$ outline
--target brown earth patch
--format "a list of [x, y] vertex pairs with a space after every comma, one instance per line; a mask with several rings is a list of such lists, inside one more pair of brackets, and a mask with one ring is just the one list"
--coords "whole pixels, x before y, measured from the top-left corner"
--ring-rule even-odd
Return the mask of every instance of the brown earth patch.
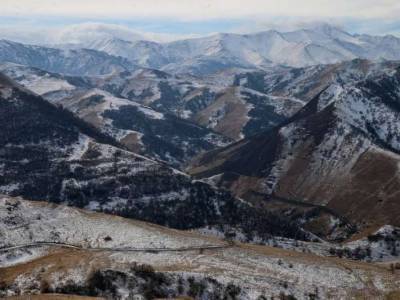
[[136, 153], [140, 153], [142, 151], [143, 147], [139, 135], [136, 133], [130, 133], [128, 134], [119, 141], [124, 145], [130, 150]]
[[346, 185], [328, 204], [329, 207], [341, 213], [351, 219], [363, 225], [364, 228], [371, 227], [375, 228], [386, 224], [390, 224], [396, 226], [400, 226], [400, 186], [399, 159], [393, 155], [382, 152], [377, 152], [373, 150], [369, 150], [360, 157], [352, 169]]
[[4, 268], [0, 268], [0, 282], [4, 282], [5, 284], [10, 285], [14, 282], [19, 275], [26, 274], [26, 275], [39, 273], [42, 279], [51, 282], [51, 276], [56, 272], [67, 274], [71, 270], [80, 267], [88, 274], [93, 270], [109, 264], [107, 257], [101, 253], [95, 253], [87, 251], [68, 249], [57, 249], [55, 250], [51, 250], [47, 255], [28, 262]]
[[194, 121], [200, 125], [208, 127], [210, 124], [210, 118], [218, 113], [218, 112], [223, 110], [224, 115], [219, 119], [217, 125], [213, 129], [217, 132], [223, 135], [231, 138], [237, 140], [241, 139], [241, 133], [248, 120], [247, 118], [248, 108], [242, 99], [236, 95], [238, 88], [232, 87], [227, 89], [223, 95], [216, 99], [217, 100], [203, 110], [197, 113], [193, 118]]

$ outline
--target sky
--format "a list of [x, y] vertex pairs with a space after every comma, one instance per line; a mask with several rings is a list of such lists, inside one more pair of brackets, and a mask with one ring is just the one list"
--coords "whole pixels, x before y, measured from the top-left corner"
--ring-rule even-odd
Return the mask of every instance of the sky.
[[266, 30], [271, 28], [285, 30], [295, 29], [309, 23], [322, 22], [332, 23], [352, 33], [389, 34], [400, 36], [400, 0], [217, 0], [37, 0], [0, 0], [1, 5], [0, 16], [0, 37], [9, 38], [13, 36], [23, 39], [43, 39], [50, 34], [72, 25], [85, 23], [98, 24], [115, 24], [124, 29], [151, 36], [156, 40], [171, 40], [180, 38], [205, 35], [217, 32], [230, 32], [245, 33]]

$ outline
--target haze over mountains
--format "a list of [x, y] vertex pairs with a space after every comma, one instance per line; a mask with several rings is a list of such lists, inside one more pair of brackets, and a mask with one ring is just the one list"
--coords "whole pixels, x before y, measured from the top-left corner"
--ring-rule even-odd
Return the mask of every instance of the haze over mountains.
[[[190, 296], [194, 298], [259, 299], [278, 297], [285, 299], [351, 298], [361, 295], [387, 297], [398, 294], [398, 273], [395, 269], [400, 247], [400, 171], [400, 39], [393, 36], [375, 36], [350, 34], [334, 26], [324, 25], [288, 32], [272, 30], [251, 34], [221, 33], [199, 38], [159, 42], [112, 27], [76, 27], [68, 33], [74, 37], [49, 45], [31, 45], [0, 39], [0, 193], [7, 195], [0, 199], [1, 222], [8, 230], [0, 233], [6, 254], [0, 257], [0, 297], [29, 292], [28, 277], [39, 285], [31, 288], [34, 293], [47, 291], [129, 299], [136, 293], [153, 297]], [[151, 232], [154, 226], [83, 211], [98, 211], [178, 229], [196, 231], [189, 234], [159, 227], [148, 241], [137, 236], [126, 242], [107, 228], [122, 228], [122, 223], [135, 231]], [[124, 253], [93, 256], [93, 251], [119, 251], [123, 248], [134, 248], [136, 243], [147, 246], [139, 253]], [[182, 248], [184, 237], [197, 248], [165, 256], [159, 248]], [[66, 255], [86, 266], [78, 269], [52, 260], [59, 255]], [[310, 262], [314, 254], [333, 271], [334, 275]], [[233, 246], [233, 241], [268, 245], [293, 251], [243, 245]], [[158, 271], [145, 267], [131, 266], [133, 261], [154, 263]], [[50, 277], [53, 264], [63, 271], [59, 278]], [[26, 200], [42, 201], [77, 207], [85, 210], [32, 202]], [[100, 262], [98, 272], [87, 272], [87, 264], [95, 265]], [[249, 275], [261, 262], [266, 264], [254, 275]], [[240, 261], [239, 276], [234, 273], [236, 261]], [[85, 255], [83, 261], [76, 258], [78, 249]], [[332, 278], [327, 282], [320, 275], [329, 273]], [[348, 258], [367, 262], [349, 264]], [[173, 264], [163, 264], [164, 259], [173, 259]], [[48, 283], [40, 283], [42, 272]], [[198, 237], [198, 233], [213, 237]]]

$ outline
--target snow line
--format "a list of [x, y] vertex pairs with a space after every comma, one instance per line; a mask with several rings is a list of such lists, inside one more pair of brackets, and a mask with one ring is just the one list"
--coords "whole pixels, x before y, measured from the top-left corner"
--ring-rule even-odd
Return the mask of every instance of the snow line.
[[105, 247], [101, 248], [93, 247], [85, 247], [77, 245], [63, 243], [51, 242], [38, 242], [34, 243], [26, 244], [12, 246], [10, 247], [6, 247], [0, 248], [0, 252], [5, 252], [13, 250], [34, 247], [50, 246], [54, 246], [64, 248], [69, 248], [82, 250], [97, 251], [127, 252], [179, 252], [199, 250], [216, 249], [224, 249], [233, 247], [233, 243], [228, 243], [224, 245], [210, 245], [190, 247], [170, 248], [109, 248]]

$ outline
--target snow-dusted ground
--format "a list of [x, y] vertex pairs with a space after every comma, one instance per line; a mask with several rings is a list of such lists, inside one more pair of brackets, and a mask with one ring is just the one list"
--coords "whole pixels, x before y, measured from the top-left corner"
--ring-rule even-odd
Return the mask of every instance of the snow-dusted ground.
[[[322, 299], [347, 299], [361, 291], [379, 298], [388, 292], [395, 289], [399, 283], [399, 277], [391, 274], [386, 268], [377, 265], [323, 257], [262, 246], [252, 246], [243, 244], [224, 249], [192, 250], [180, 252], [167, 252], [147, 251], [131, 253], [117, 253], [107, 252], [90, 255], [90, 250], [64, 250], [60, 252], [51, 252], [52, 256], [17, 272], [13, 275], [15, 279], [14, 286], [27, 293], [36, 291], [28, 289], [50, 270], [54, 270], [48, 278], [50, 285], [54, 287], [70, 284], [84, 285], [90, 269], [96, 268], [127, 272], [132, 264], [151, 264], [156, 270], [180, 278], [194, 277], [199, 278], [211, 277], [225, 286], [231, 283], [240, 287], [240, 299], [257, 299], [260, 295], [278, 297], [281, 293], [294, 296], [298, 299], [309, 299], [309, 294], [317, 294]], [[181, 247], [213, 245], [224, 245], [224, 241], [203, 237], [190, 233], [171, 230], [145, 223], [126, 220], [117, 217], [83, 211], [66, 207], [2, 197], [0, 201], [1, 238], [2, 246], [46, 240], [96, 247]], [[28, 251], [11, 252], [0, 257], [3, 267], [22, 264], [41, 256], [45, 258], [48, 248], [33, 249]], [[127, 299], [129, 289], [123, 282], [119, 282], [121, 299]], [[54, 253], [65, 253], [68, 260], [54, 261]], [[15, 290], [11, 287], [8, 294], [13, 294]], [[78, 259], [80, 263], [67, 263]], [[106, 241], [105, 237], [111, 238]]]
[[149, 224], [143, 222], [133, 221], [108, 215], [79, 210], [65, 206], [50, 205], [40, 202], [30, 202], [4, 196], [0, 198], [0, 218], [1, 222], [0, 233], [0, 247], [12, 246], [37, 242], [59, 242], [86, 247], [109, 247], [154, 248], [175, 248], [192, 246], [196, 247], [204, 245], [223, 245], [223, 243], [204, 239], [191, 235]]
[[353, 250], [359, 249], [363, 250], [367, 250], [369, 255], [363, 259], [375, 261], [388, 261], [399, 260], [400, 256], [400, 228], [388, 225], [382, 227], [367, 237], [363, 238], [359, 240], [349, 242], [344, 245], [344, 247]]

